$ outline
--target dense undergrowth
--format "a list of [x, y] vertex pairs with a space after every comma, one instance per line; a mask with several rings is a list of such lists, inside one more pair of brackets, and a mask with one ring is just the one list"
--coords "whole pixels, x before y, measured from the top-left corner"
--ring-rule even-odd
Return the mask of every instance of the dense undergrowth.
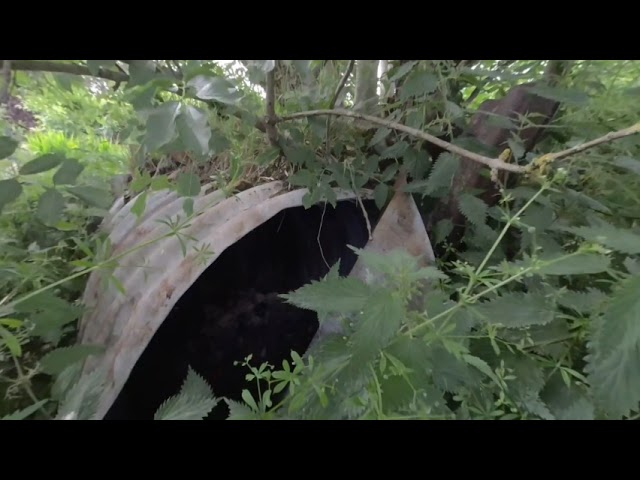
[[[256, 365], [244, 358], [248, 381], [261, 384], [257, 398], [246, 390], [241, 403], [228, 400], [232, 419], [282, 418], [435, 419], [634, 419], [640, 412], [640, 150], [637, 136], [629, 136], [556, 161], [546, 176], [516, 175], [500, 188], [499, 202], [488, 206], [477, 191], [463, 191], [458, 203], [467, 225], [462, 240], [450, 240], [451, 222], [444, 218], [433, 228], [432, 240], [444, 254], [433, 267], [420, 269], [407, 253], [381, 257], [361, 252], [364, 261], [385, 280], [374, 286], [333, 273], [286, 296], [288, 302], [318, 312], [321, 320], [339, 317], [346, 329], [303, 358], [297, 353], [281, 365]], [[82, 306], [79, 301], [89, 272], [111, 268], [109, 243], [96, 227], [115, 199], [109, 185], [115, 175], [133, 173], [132, 192], [174, 187], [185, 199], [184, 221], [203, 180], [232, 193], [248, 181], [253, 184], [282, 175], [293, 185], [311, 189], [304, 203], [336, 199], [330, 187], [371, 188], [380, 207], [391, 197], [393, 182], [401, 164], [413, 172], [408, 188], [426, 206], [446, 197], [460, 159], [448, 152], [431, 159], [415, 138], [383, 128], [365, 128], [355, 123], [329, 124], [323, 117], [280, 123], [277, 127], [287, 142], [281, 154], [255, 126], [265, 113], [258, 84], [265, 86], [266, 63], [255, 62], [244, 74], [205, 61], [179, 61], [171, 76], [143, 60], [129, 65], [130, 82], [115, 91], [100, 81], [62, 74], [18, 73], [12, 93], [37, 120], [24, 127], [6, 110], [0, 123], [0, 373], [0, 418], [91, 418], [100, 389], [100, 374], [77, 380], [82, 359], [100, 352], [92, 347], [74, 345]], [[503, 96], [513, 85], [539, 79], [545, 70], [543, 62], [480, 62], [473, 68], [454, 68], [446, 62], [420, 61], [394, 66], [385, 78], [405, 82], [399, 99], [385, 93], [375, 113], [437, 135], [463, 128], [482, 101]], [[637, 123], [640, 119], [638, 63], [628, 61], [576, 61], [557, 87], [540, 88], [540, 94], [562, 102], [542, 142], [525, 156], [516, 134], [508, 144], [522, 164], [540, 155], [562, 150]], [[274, 105], [279, 116], [328, 106], [347, 62], [297, 61], [278, 69], [281, 93]], [[196, 372], [190, 371], [182, 391], [158, 409], [157, 418], [201, 419], [220, 400]], [[354, 86], [348, 82], [342, 106], [352, 106]], [[88, 68], [111, 67], [114, 61], [91, 61]], [[286, 389], [290, 393], [274, 405], [273, 397]], [[144, 193], [133, 211], [144, 211]], [[426, 295], [420, 287], [425, 279], [430, 284]]]

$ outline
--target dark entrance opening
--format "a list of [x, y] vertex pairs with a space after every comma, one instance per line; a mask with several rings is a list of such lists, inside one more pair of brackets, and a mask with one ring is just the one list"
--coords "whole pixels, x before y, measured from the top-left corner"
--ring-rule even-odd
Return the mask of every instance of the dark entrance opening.
[[[316, 313], [289, 305], [277, 297], [323, 277], [336, 262], [340, 260], [340, 275], [348, 275], [358, 258], [348, 245], [363, 249], [368, 240], [368, 231], [361, 207], [353, 200], [339, 201], [337, 207], [318, 205], [306, 210], [301, 207], [287, 209], [255, 229], [222, 253], [179, 300], [156, 333], [134, 367], [121, 392], [107, 414], [104, 420], [137, 420], [152, 419], [158, 407], [169, 397], [178, 393], [190, 366], [207, 380], [216, 396], [240, 401], [242, 388], [250, 388], [245, 381], [246, 368], [233, 363], [253, 354], [252, 365], [268, 362], [279, 369], [283, 359], [289, 359], [291, 350], [304, 354], [317, 330], [318, 323]], [[380, 214], [372, 201], [364, 201], [372, 228], [376, 225]], [[228, 414], [226, 402], [221, 401], [207, 419], [225, 419]]]

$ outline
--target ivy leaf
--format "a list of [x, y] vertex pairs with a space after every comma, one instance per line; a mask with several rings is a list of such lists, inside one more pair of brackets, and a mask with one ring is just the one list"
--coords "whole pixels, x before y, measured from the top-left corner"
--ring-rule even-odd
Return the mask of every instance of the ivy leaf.
[[65, 206], [65, 202], [64, 198], [60, 192], [54, 189], [47, 189], [40, 197], [37, 205], [36, 216], [42, 223], [48, 226], [54, 225], [61, 219]]
[[177, 191], [180, 196], [184, 196], [188, 197], [192, 196], [196, 196], [200, 193], [201, 187], [200, 180], [197, 175], [190, 173], [181, 173], [177, 179]]
[[51, 375], [55, 375], [60, 373], [71, 365], [84, 360], [89, 356], [98, 354], [103, 352], [103, 348], [95, 345], [76, 345], [72, 346], [59, 348], [48, 353], [40, 360], [41, 366], [43, 372]]
[[634, 276], [627, 280], [611, 295], [608, 306], [602, 317], [596, 319], [591, 340], [588, 345], [589, 352], [586, 371], [596, 402], [608, 413], [615, 416], [627, 415], [631, 409], [637, 409], [640, 401], [640, 377], [636, 371], [640, 363], [640, 276]]
[[211, 137], [211, 130], [206, 113], [196, 108], [189, 105], [182, 105], [180, 114], [177, 118], [176, 124], [181, 140], [188, 149], [194, 152], [199, 156], [206, 156], [209, 152], [209, 144]]
[[4, 206], [14, 201], [21, 195], [23, 188], [21, 184], [14, 178], [6, 180], [0, 180], [0, 213], [4, 207]]
[[459, 202], [458, 206], [460, 211], [471, 224], [478, 225], [484, 225], [486, 220], [487, 211], [488, 207], [483, 200], [467, 193], [462, 193], [459, 198]]
[[14, 153], [18, 146], [19, 142], [8, 136], [0, 136], [0, 160], [8, 157]]
[[67, 189], [68, 192], [81, 200], [90, 206], [107, 209], [113, 204], [113, 196], [108, 190], [86, 185], [82, 185], [80, 186], [74, 186]]
[[154, 151], [169, 143], [175, 139], [176, 135], [176, 121], [180, 108], [180, 103], [176, 102], [167, 102], [153, 109], [149, 115], [147, 121], [147, 130], [144, 143], [150, 151]]
[[61, 165], [52, 178], [55, 185], [73, 185], [85, 167], [76, 159], [64, 159]]
[[237, 103], [241, 97], [241, 95], [236, 88], [229, 81], [222, 77], [214, 77], [199, 75], [190, 80], [186, 85], [194, 90], [197, 97], [203, 100], [214, 100], [226, 104], [233, 105]]
[[415, 70], [408, 76], [402, 86], [400, 97], [403, 101], [411, 97], [427, 94], [434, 92], [438, 86], [439, 80], [435, 74], [425, 71]]
[[205, 418], [218, 403], [208, 383], [190, 367], [189, 367], [187, 376], [179, 394], [171, 397], [167, 400], [159, 407], [154, 416], [154, 420], [201, 420]]
[[555, 313], [555, 304], [541, 294], [533, 293], [509, 292], [499, 297], [472, 307], [472, 311], [482, 316], [489, 324], [500, 324], [507, 328], [520, 328], [535, 325], [542, 325], [550, 323], [554, 319]]
[[8, 415], [4, 416], [1, 420], [24, 420], [30, 416], [46, 404], [50, 400], [46, 399], [43, 399], [21, 410], [16, 411]]
[[386, 202], [388, 197], [389, 187], [384, 183], [379, 183], [374, 190], [374, 197], [375, 203], [378, 209], [382, 209]]
[[20, 168], [19, 173], [22, 175], [28, 175], [40, 173], [50, 170], [61, 164], [64, 159], [64, 156], [57, 154], [46, 154], [29, 161]]

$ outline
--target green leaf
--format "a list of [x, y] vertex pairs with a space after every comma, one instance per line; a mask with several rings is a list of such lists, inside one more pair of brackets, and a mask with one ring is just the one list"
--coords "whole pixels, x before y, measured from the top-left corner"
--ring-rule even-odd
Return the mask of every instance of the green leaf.
[[395, 159], [402, 158], [407, 150], [409, 149], [409, 143], [402, 141], [395, 143], [384, 150], [380, 155], [380, 159]]
[[411, 97], [427, 94], [434, 92], [438, 86], [439, 80], [435, 74], [425, 71], [414, 70], [406, 79], [402, 85], [400, 97], [403, 101]]
[[223, 77], [215, 77], [199, 75], [188, 81], [187, 86], [194, 90], [195, 96], [203, 100], [214, 100], [225, 104], [234, 105], [240, 100], [241, 96], [240, 92], [236, 88], [236, 87]]
[[478, 357], [471, 355], [466, 354], [462, 356], [466, 362], [477, 369], [482, 373], [489, 377], [492, 381], [498, 385], [500, 385], [500, 381], [492, 370], [486, 362]]
[[391, 129], [390, 129], [386, 127], [382, 127], [377, 130], [375, 134], [369, 143], [369, 146], [374, 146], [381, 142], [383, 140], [391, 133]]
[[0, 213], [4, 207], [4, 206], [14, 201], [21, 195], [23, 188], [21, 184], [14, 178], [6, 180], [0, 180]]
[[[618, 157], [613, 160], [614, 165], [618, 166], [638, 175], [640, 175], [640, 162], [636, 159], [629, 157]], [[0, 153], [0, 159], [2, 156]]]
[[460, 194], [458, 205], [460, 211], [469, 222], [475, 225], [484, 225], [486, 220], [487, 211], [488, 207], [483, 200], [467, 193]]
[[0, 136], [0, 160], [8, 157], [14, 153], [18, 146], [19, 142], [8, 136]]
[[189, 105], [183, 104], [179, 115], [176, 122], [178, 131], [181, 139], [185, 146], [191, 151], [200, 156], [206, 156], [209, 152], [209, 144], [211, 137], [211, 129], [208, 122], [207, 114], [196, 108]]
[[1, 420], [24, 420], [30, 416], [42, 407], [50, 400], [44, 399], [21, 410], [16, 411], [8, 415], [4, 416]]
[[596, 403], [608, 413], [616, 417], [628, 414], [630, 410], [637, 410], [640, 399], [640, 377], [637, 372], [640, 364], [640, 276], [634, 276], [625, 281], [611, 296], [608, 307], [601, 318], [595, 320], [591, 340], [588, 345], [589, 352], [586, 370]]
[[40, 173], [50, 170], [61, 164], [64, 159], [64, 156], [59, 154], [46, 154], [28, 162], [21, 167], [19, 171], [20, 175], [28, 175]]
[[85, 167], [76, 159], [64, 159], [61, 165], [52, 178], [55, 185], [73, 185]]
[[379, 183], [374, 190], [374, 197], [375, 203], [378, 209], [382, 209], [386, 202], [388, 197], [389, 187], [384, 183]]
[[201, 187], [200, 180], [197, 175], [190, 173], [181, 173], [178, 177], [176, 182], [177, 186], [177, 191], [180, 196], [196, 196], [200, 193]]
[[517, 139], [512, 138], [508, 140], [508, 144], [514, 158], [517, 159], [523, 158], [525, 154], [525, 149], [521, 141]]
[[192, 197], [189, 197], [184, 199], [183, 204], [183, 210], [188, 217], [192, 216], [194, 212], [194, 201]]
[[280, 152], [279, 148], [275, 147], [271, 147], [266, 150], [256, 157], [255, 162], [260, 166], [266, 165], [271, 163], [276, 160], [280, 156]]
[[547, 85], [539, 84], [532, 88], [531, 91], [536, 94], [543, 97], [563, 103], [577, 106], [581, 106], [589, 101], [589, 96], [581, 90], [558, 87], [552, 87]]
[[66, 395], [58, 410], [56, 418], [64, 420], [88, 420], [94, 418], [98, 407], [100, 399], [104, 391], [106, 380], [106, 370], [100, 367], [89, 374], [82, 377], [76, 382]]
[[594, 420], [595, 416], [595, 409], [593, 404], [578, 385], [572, 384], [571, 388], [567, 387], [560, 375], [554, 374], [548, 382], [540, 396], [549, 407], [557, 420]]
[[209, 143], [209, 148], [212, 155], [217, 155], [231, 148], [231, 142], [223, 134], [216, 130], [211, 130], [211, 137]]
[[600, 290], [593, 288], [588, 288], [587, 291], [564, 291], [558, 298], [558, 302], [561, 306], [572, 309], [578, 312], [589, 312], [595, 309], [607, 299], [607, 295]]
[[61, 219], [65, 206], [65, 201], [63, 195], [58, 191], [54, 189], [47, 189], [40, 197], [37, 205], [36, 216], [41, 222], [48, 226], [53, 226]]
[[108, 190], [86, 185], [81, 185], [67, 188], [68, 192], [81, 200], [90, 206], [106, 209], [110, 208], [113, 202], [113, 196]]
[[151, 60], [132, 60], [129, 64], [129, 74], [130, 78], [128, 83], [128, 87], [143, 85], [153, 80], [156, 76], [156, 68], [155, 63]]
[[435, 229], [435, 243], [437, 244], [445, 241], [446, 239], [453, 230], [453, 223], [450, 218], [446, 218], [441, 220], [436, 224]]
[[379, 294], [369, 299], [363, 309], [361, 314], [356, 322], [356, 330], [352, 337], [353, 345], [352, 349], [355, 362], [377, 355], [397, 333], [405, 318], [405, 312], [402, 300], [388, 291], [381, 291]]
[[257, 420], [257, 415], [248, 406], [242, 403], [227, 399], [225, 400], [229, 408], [229, 415], [227, 420]]
[[413, 182], [407, 185], [404, 189], [405, 192], [419, 192], [425, 195], [431, 195], [439, 193], [440, 190], [448, 190], [451, 186], [454, 177], [460, 165], [460, 157], [447, 153], [440, 155], [431, 172], [428, 180]]
[[144, 213], [146, 206], [148, 194], [148, 191], [145, 191], [137, 197], [131, 209], [131, 213], [133, 213], [139, 220]]
[[542, 267], [536, 271], [538, 274], [547, 275], [568, 275], [591, 274], [603, 272], [610, 266], [610, 259], [603, 255], [586, 253], [580, 254], [565, 258], [561, 260], [557, 260], [550, 264]]
[[16, 336], [3, 326], [0, 326], [0, 337], [11, 353], [13, 355], [16, 357], [20, 357], [22, 354], [22, 348], [19, 340]]
[[473, 307], [473, 312], [482, 316], [487, 323], [492, 324], [500, 324], [507, 328], [520, 328], [535, 325], [542, 325], [550, 323], [554, 319], [555, 313], [555, 306], [553, 302], [545, 297], [541, 294], [533, 293], [509, 292], [497, 298]]
[[291, 293], [280, 295], [283, 299], [298, 307], [319, 312], [351, 313], [360, 311], [374, 294], [374, 290], [362, 281], [352, 277], [340, 278], [328, 277], [320, 281], [313, 281]]
[[395, 69], [395, 73], [393, 75], [390, 79], [391, 83], [403, 77], [413, 69], [418, 62], [416, 61], [412, 61], [410, 62], [404, 63]]
[[311, 148], [297, 145], [292, 147], [287, 147], [289, 146], [283, 148], [285, 155], [288, 161], [295, 165], [300, 166], [310, 166], [315, 164], [315, 152]]
[[84, 360], [89, 356], [98, 354], [103, 352], [103, 348], [98, 346], [90, 345], [74, 345], [74, 346], [59, 348], [48, 353], [41, 359], [40, 363], [43, 372], [52, 375], [58, 374], [71, 365]]
[[576, 227], [564, 228], [563, 230], [574, 234], [588, 241], [601, 244], [605, 246], [623, 253], [632, 254], [636, 254], [640, 253], [640, 235], [634, 233], [628, 230], [619, 228], [601, 221], [602, 224], [598, 226], [582, 227]]
[[150, 151], [154, 151], [171, 142], [176, 138], [176, 121], [180, 108], [180, 103], [176, 102], [167, 102], [152, 110], [147, 120], [147, 130], [144, 143]]
[[208, 383], [190, 367], [189, 367], [187, 376], [179, 394], [169, 398], [159, 407], [154, 416], [154, 420], [201, 420], [205, 418], [218, 403]]

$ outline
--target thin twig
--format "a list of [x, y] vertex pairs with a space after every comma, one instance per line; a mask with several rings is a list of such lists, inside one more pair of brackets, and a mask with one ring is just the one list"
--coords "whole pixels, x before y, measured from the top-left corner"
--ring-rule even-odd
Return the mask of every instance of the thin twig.
[[553, 161], [581, 152], [601, 144], [609, 142], [629, 136], [640, 133], [640, 123], [615, 132], [611, 132], [601, 137], [556, 153], [552, 153], [544, 155], [548, 160]]
[[450, 152], [470, 159], [483, 164], [491, 168], [496, 168], [523, 174], [526, 170], [526, 167], [512, 164], [508, 164], [498, 159], [491, 158], [471, 152], [463, 148], [457, 146], [414, 128], [392, 121], [369, 115], [352, 111], [340, 109], [333, 110], [320, 110], [306, 111], [288, 115], [280, 118], [279, 121], [283, 121], [309, 117], [314, 116], [328, 115], [349, 117], [367, 121], [375, 124], [406, 133], [410, 135], [436, 145]]
[[[346, 84], [353, 70], [355, 64], [355, 60], [350, 60], [349, 64], [346, 71], [337, 87], [333, 97], [330, 102], [329, 109], [334, 109], [336, 102], [339, 97], [341, 92]], [[326, 133], [325, 146], [326, 156], [329, 157], [330, 153], [330, 128], [331, 116], [327, 116], [326, 125]]]
[[266, 110], [267, 116], [266, 127], [266, 131], [269, 141], [273, 147], [278, 145], [278, 133], [276, 129], [275, 124], [277, 117], [275, 111], [275, 74], [277, 66], [277, 59], [275, 62], [274, 68], [267, 73], [266, 88]]

